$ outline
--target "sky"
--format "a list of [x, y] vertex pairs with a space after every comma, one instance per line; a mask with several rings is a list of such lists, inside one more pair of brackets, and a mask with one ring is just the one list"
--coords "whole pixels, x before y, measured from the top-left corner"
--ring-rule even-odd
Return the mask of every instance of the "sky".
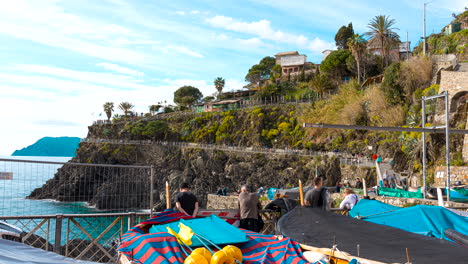
[[[264, 57], [285, 51], [298, 51], [314, 63], [320, 63], [323, 50], [334, 48], [334, 36], [340, 27], [352, 22], [356, 33], [366, 33], [368, 21], [377, 15], [388, 15], [396, 20], [397, 31], [405, 41], [407, 31], [413, 48], [422, 35], [422, 0], [326, 0], [249, 0], [191, 0], [185, 1], [131, 0], [0, 0], [0, 106], [2, 127], [0, 131], [0, 155], [11, 155], [14, 150], [23, 148], [46, 136], [66, 136], [87, 137], [87, 128], [96, 119], [106, 119], [101, 106], [106, 102], [131, 102], [136, 112], [148, 112], [148, 106], [163, 101], [172, 102], [174, 91], [185, 85], [191, 85], [200, 89], [204, 96], [212, 95], [216, 91], [212, 81], [219, 76], [226, 79], [225, 91], [243, 89], [245, 75], [250, 67]], [[427, 5], [427, 33], [437, 33], [452, 20], [451, 13], [460, 13], [468, 4], [468, 0], [434, 0]], [[116, 114], [121, 112], [115, 106]]]

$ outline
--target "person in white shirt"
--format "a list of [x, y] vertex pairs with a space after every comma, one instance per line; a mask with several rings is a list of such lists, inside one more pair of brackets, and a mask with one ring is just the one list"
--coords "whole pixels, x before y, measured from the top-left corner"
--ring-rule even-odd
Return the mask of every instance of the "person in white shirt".
[[349, 188], [346, 188], [343, 192], [344, 198], [342, 202], [340, 204], [340, 209], [351, 210], [354, 206], [359, 200], [359, 198], [357, 194], [355, 194], [353, 190]]

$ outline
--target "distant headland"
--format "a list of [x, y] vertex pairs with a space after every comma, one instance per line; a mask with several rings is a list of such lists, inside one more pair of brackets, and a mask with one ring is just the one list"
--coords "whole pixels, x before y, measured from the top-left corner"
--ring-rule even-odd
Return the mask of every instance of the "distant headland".
[[33, 144], [20, 150], [16, 150], [11, 156], [42, 156], [65, 157], [73, 157], [77, 154], [75, 152], [79, 145], [81, 139], [78, 137], [43, 137]]

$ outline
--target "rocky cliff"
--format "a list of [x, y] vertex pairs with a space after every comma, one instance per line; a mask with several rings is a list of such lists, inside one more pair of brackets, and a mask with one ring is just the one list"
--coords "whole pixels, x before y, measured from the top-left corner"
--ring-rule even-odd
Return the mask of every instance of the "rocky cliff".
[[[156, 210], [163, 209], [165, 203], [164, 182], [169, 182], [173, 195], [175, 194], [180, 183], [187, 182], [191, 184], [193, 191], [200, 200], [203, 207], [206, 203], [207, 194], [216, 192], [217, 188], [221, 186], [227, 186], [229, 193], [239, 189], [242, 184], [250, 184], [256, 187], [274, 187], [297, 186], [299, 179], [307, 184], [314, 177], [316, 172], [325, 179], [325, 185], [334, 185], [341, 175], [341, 171], [338, 159], [319, 156], [314, 158], [308, 156], [248, 153], [243, 153], [214, 150], [204, 150], [196, 148], [181, 148], [172, 146], [156, 145], [126, 146], [110, 144], [81, 143], [77, 155], [71, 162], [97, 163], [104, 164], [136, 164], [153, 165], [155, 173], [154, 180], [154, 206]], [[149, 176], [145, 174], [138, 175], [144, 180], [131, 178], [136, 176], [130, 174], [120, 174], [120, 181], [129, 182], [144, 182], [147, 187], [136, 196], [128, 191], [128, 186], [116, 185], [117, 180], [111, 176], [112, 172], [108, 170], [106, 175], [96, 175], [96, 170], [88, 170], [83, 173], [78, 173], [64, 166], [56, 175], [43, 186], [32, 192], [29, 198], [34, 199], [55, 199], [61, 201], [71, 201], [79, 197], [100, 209], [114, 208], [128, 209], [147, 208], [149, 197]], [[107, 193], [114, 193], [113, 201], [107, 201]], [[105, 178], [95, 184], [88, 179]], [[88, 186], [83, 191], [82, 186]]]

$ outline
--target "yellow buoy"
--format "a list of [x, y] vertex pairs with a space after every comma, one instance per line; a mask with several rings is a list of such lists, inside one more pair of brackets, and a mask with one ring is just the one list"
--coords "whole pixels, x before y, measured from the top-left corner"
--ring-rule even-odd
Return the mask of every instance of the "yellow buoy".
[[193, 252], [185, 259], [184, 264], [207, 264], [209, 263], [206, 258], [202, 255], [198, 254], [194, 254]]
[[223, 251], [225, 251], [231, 254], [234, 258], [235, 259], [241, 263], [243, 258], [241, 250], [237, 247], [232, 245], [228, 245], [223, 248]]
[[231, 264], [235, 263], [234, 258], [231, 254], [225, 251], [221, 250], [213, 254], [213, 255], [211, 259], [210, 264]]
[[204, 256], [208, 262], [209, 263], [212, 257], [212, 253], [207, 249], [205, 248], [197, 248], [192, 251], [192, 254], [198, 254]]

